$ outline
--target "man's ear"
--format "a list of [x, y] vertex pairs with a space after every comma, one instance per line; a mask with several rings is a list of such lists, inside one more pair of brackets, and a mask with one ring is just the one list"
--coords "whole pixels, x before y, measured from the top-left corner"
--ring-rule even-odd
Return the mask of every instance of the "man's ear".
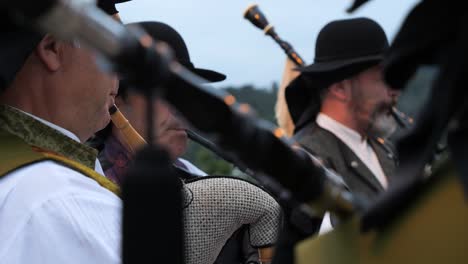
[[53, 72], [58, 71], [61, 65], [61, 56], [63, 56], [63, 42], [58, 40], [54, 37], [48, 34], [44, 36], [35, 49], [35, 52], [39, 60], [49, 71]]
[[332, 84], [329, 88], [329, 94], [336, 99], [340, 101], [348, 101], [351, 96], [351, 84], [350, 80], [345, 80]]

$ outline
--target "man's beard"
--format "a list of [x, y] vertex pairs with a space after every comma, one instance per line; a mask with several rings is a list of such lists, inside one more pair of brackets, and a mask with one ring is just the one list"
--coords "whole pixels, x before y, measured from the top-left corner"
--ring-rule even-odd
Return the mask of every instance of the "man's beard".
[[398, 126], [398, 124], [394, 117], [390, 114], [390, 111], [386, 112], [381, 111], [377, 111], [373, 116], [369, 129], [369, 134], [375, 136], [383, 138], [389, 138], [396, 130]]

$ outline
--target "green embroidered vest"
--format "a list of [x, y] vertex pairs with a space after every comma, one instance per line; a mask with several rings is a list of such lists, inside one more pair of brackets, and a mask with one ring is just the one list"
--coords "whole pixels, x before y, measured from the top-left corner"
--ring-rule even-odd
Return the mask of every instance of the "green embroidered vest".
[[51, 160], [70, 168], [96, 181], [103, 187], [119, 195], [120, 192], [119, 187], [105, 177], [94, 171], [94, 168], [97, 155], [97, 151], [68, 137], [28, 115], [14, 108], [0, 104], [0, 178], [15, 170], [28, 165], [47, 160]]

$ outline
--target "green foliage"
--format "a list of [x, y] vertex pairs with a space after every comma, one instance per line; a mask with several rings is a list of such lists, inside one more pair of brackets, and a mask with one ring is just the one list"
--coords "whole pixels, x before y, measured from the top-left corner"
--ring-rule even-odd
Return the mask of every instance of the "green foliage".
[[235, 96], [238, 102], [242, 103], [246, 103], [250, 105], [255, 111], [258, 117], [267, 120], [271, 122], [275, 122], [274, 112], [274, 108], [276, 101], [276, 96], [278, 88], [274, 83], [271, 89], [262, 89], [256, 88], [251, 85], [246, 85], [239, 88], [230, 87], [224, 88], [227, 92]]
[[[205, 148], [191, 141], [190, 146], [193, 150], [194, 155], [192, 160], [198, 167], [204, 171], [209, 175], [231, 175], [233, 167], [232, 165], [226, 162]], [[191, 157], [186, 157], [189, 158]]]

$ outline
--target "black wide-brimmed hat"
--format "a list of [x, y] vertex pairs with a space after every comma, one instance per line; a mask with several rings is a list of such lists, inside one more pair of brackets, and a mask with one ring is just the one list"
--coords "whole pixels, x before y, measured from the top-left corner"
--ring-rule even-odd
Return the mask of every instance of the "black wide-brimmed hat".
[[388, 41], [384, 31], [379, 24], [372, 20], [367, 18], [354, 18], [334, 21], [326, 25], [320, 32], [317, 38], [314, 63], [305, 67], [297, 68], [302, 73], [285, 89], [285, 95], [289, 110], [297, 131], [310, 121], [314, 119], [320, 110], [321, 104], [321, 92], [332, 84], [351, 77], [371, 67], [380, 63], [383, 59], [384, 54], [388, 48]]
[[164, 23], [152, 21], [147, 21], [145, 22], [140, 22], [128, 24], [129, 27], [136, 26], [140, 26], [153, 38], [166, 43], [171, 47], [178, 62], [194, 73], [210, 82], [217, 82], [225, 80], [227, 78], [224, 74], [211, 70], [206, 69], [198, 68], [194, 66], [190, 59], [189, 52], [184, 40], [178, 32], [170, 26]]
[[[40, 41], [45, 34], [40, 34], [28, 28], [18, 26], [13, 22], [14, 20], [6, 10], [0, 10], [0, 27], [1, 31], [0, 48], [0, 91], [9, 85], [23, 65], [28, 57]], [[131, 0], [97, 0], [97, 6], [108, 14], [111, 15], [118, 13], [115, 6], [118, 3], [126, 2]]]

